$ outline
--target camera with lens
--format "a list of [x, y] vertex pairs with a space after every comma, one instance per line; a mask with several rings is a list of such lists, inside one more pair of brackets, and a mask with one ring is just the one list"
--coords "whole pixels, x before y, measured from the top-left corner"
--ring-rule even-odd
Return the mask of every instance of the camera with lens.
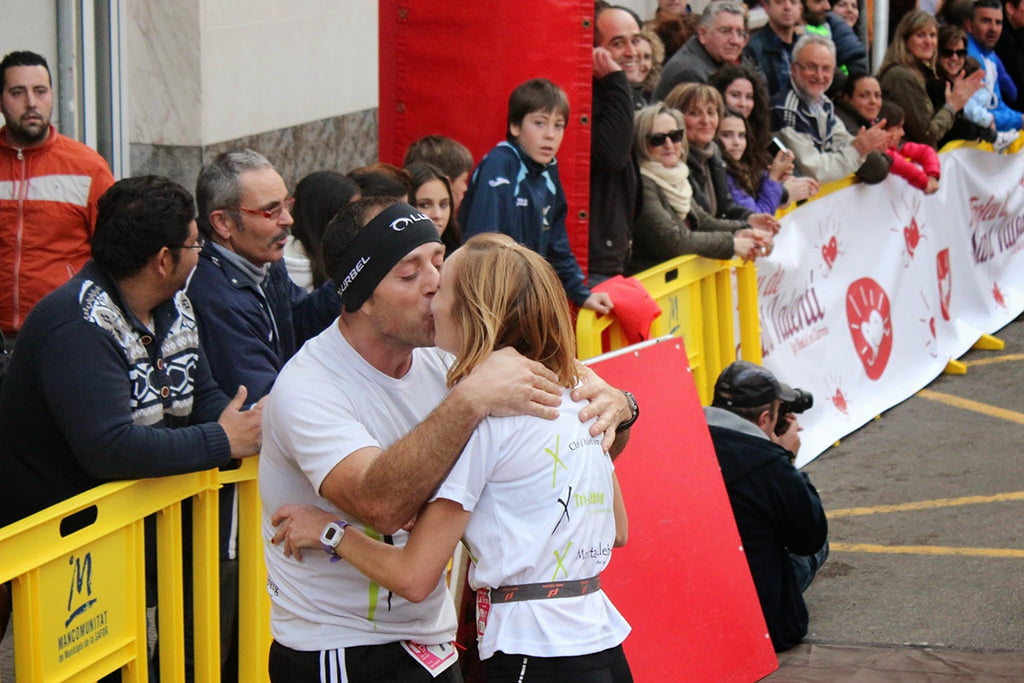
[[784, 419], [787, 414], [800, 414], [813, 407], [813, 395], [808, 391], [798, 388], [791, 389], [797, 396], [791, 401], [785, 401], [780, 404], [778, 414], [778, 418], [775, 429], [776, 436], [780, 436], [785, 432], [788, 427], [788, 420]]

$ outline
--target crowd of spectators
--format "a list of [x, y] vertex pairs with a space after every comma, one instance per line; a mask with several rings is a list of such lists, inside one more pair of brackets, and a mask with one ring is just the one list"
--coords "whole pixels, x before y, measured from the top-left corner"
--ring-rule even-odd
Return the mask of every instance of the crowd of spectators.
[[[740, 2], [714, 0], [695, 13], [679, 2], [659, 2], [655, 16], [646, 23], [626, 8], [598, 2], [596, 18], [591, 185], [590, 284], [595, 285], [616, 274], [631, 274], [681, 253], [724, 254], [731, 238], [736, 256], [751, 259], [771, 251], [770, 235], [760, 235], [755, 246], [745, 242], [748, 229], [775, 232], [758, 216], [815, 196], [823, 184], [853, 175], [862, 182], [881, 182], [894, 168], [924, 192], [937, 192], [941, 172], [920, 145], [936, 150], [951, 140], [991, 142], [1002, 149], [1016, 138], [1023, 123], [1018, 104], [1024, 10], [992, 0], [942, 2], [934, 15], [921, 9], [905, 9], [896, 19], [884, 62], [869, 72], [862, 9], [854, 0], [831, 6], [827, 0], [765, 0], [759, 8], [767, 24], [751, 32], [752, 12]], [[669, 213], [666, 196], [683, 174], [671, 161], [677, 144], [662, 133], [683, 132], [682, 156], [688, 168], [685, 198], [676, 197], [677, 210]], [[667, 111], [642, 114], [647, 135], [655, 135], [665, 149], [655, 150], [624, 120], [629, 102], [639, 123], [643, 108], [665, 103]], [[879, 116], [884, 97], [902, 111], [898, 125]], [[748, 221], [746, 226], [705, 222], [690, 210], [692, 205], [711, 218]], [[650, 125], [660, 119], [666, 127], [675, 110], [684, 115], [679, 127], [663, 131]], [[631, 136], [635, 141], [632, 160], [625, 157], [624, 141]], [[655, 171], [674, 179], [655, 183]], [[704, 84], [712, 85], [722, 97], [711, 94]], [[725, 230], [729, 235], [699, 234]], [[612, 69], [603, 55], [612, 54]]]
[[[358, 260], [344, 273], [325, 261], [324, 236], [340, 211], [366, 196], [414, 207], [423, 245], [441, 244], [446, 256], [477, 232], [502, 232], [548, 259], [572, 304], [608, 315], [631, 305], [602, 284], [684, 254], [753, 260], [772, 251], [778, 208], [813, 197], [824, 183], [850, 176], [876, 183], [892, 172], [926, 194], [938, 191], [942, 171], [937, 149], [951, 140], [978, 140], [1006, 147], [1024, 125], [1024, 2], [948, 0], [935, 13], [913, 8], [900, 15], [883, 62], [871, 73], [856, 0], [764, 0], [766, 24], [751, 34], [748, 7], [733, 0], [712, 0], [698, 15], [677, 0], [664, 0], [646, 24], [629, 9], [598, 1], [595, 7], [591, 133], [589, 273], [584, 273], [569, 248], [565, 223], [567, 208], [556, 159], [572, 105], [559, 85], [540, 77], [519, 85], [510, 95], [506, 135], [477, 165], [466, 147], [446, 136], [430, 135], [411, 144], [401, 167], [381, 162], [348, 171], [322, 170], [305, 176], [291, 192], [270, 162], [252, 149], [224, 153], [202, 168], [196, 186], [197, 215], [187, 190], [158, 177], [114, 181], [104, 161], [91, 150], [60, 135], [49, 123], [53, 104], [48, 64], [32, 52], [12, 52], [0, 64], [4, 127], [0, 132], [0, 158], [28, 159], [24, 164], [5, 163], [1, 188], [56, 174], [68, 182], [33, 184], [44, 196], [0, 196], [0, 320], [11, 364], [0, 393], [2, 525], [103, 481], [226, 466], [260, 448], [259, 415], [280, 371], [306, 340], [316, 337], [355, 299], [349, 287], [367, 264]], [[229, 488], [222, 495], [222, 563], [235, 562], [233, 497]], [[148, 467], [131, 454], [170, 451], [190, 454]], [[781, 649], [799, 640], [807, 629], [804, 621], [772, 641]], [[812, 541], [789, 549], [807, 555], [820, 551], [821, 525]], [[771, 384], [767, 402], [784, 399], [783, 385]], [[120, 401], [82, 401], [101, 389]], [[735, 419], [713, 412], [711, 416], [735, 427]]]

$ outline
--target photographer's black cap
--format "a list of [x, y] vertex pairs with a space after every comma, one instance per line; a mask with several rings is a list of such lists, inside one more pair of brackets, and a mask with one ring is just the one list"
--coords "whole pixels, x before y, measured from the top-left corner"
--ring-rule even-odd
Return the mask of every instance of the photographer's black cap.
[[731, 407], [742, 408], [763, 406], [777, 399], [787, 403], [797, 398], [797, 393], [789, 386], [778, 381], [770, 371], [763, 367], [748, 361], [736, 361], [727, 366], [719, 376], [714, 389], [713, 406], [726, 408]]

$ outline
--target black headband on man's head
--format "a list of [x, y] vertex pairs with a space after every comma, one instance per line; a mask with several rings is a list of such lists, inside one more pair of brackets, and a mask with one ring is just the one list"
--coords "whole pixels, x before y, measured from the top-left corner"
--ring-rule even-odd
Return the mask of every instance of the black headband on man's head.
[[388, 207], [364, 226], [352, 240], [337, 262], [331, 276], [337, 287], [346, 311], [353, 312], [358, 310], [392, 268], [416, 248], [424, 244], [441, 241], [437, 228], [429, 218], [417, 209], [408, 204], [399, 202]]

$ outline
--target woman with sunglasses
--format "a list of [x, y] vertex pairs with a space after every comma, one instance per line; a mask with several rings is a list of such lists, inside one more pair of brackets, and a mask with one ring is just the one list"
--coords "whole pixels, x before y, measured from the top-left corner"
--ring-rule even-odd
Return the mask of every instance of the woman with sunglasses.
[[938, 27], [935, 17], [922, 10], [913, 10], [902, 16], [877, 77], [884, 97], [901, 106], [905, 113], [904, 126], [907, 140], [937, 147], [938, 143], [952, 128], [956, 114], [961, 111], [968, 100], [981, 85], [984, 73], [979, 72], [970, 76], [959, 75], [951, 80], [946, 88], [944, 105], [936, 110], [926, 88], [926, 81], [937, 78], [936, 70], [938, 37]]
[[638, 111], [635, 121], [634, 153], [640, 169], [643, 192], [643, 201], [634, 232], [633, 251], [628, 271], [636, 273], [680, 255], [695, 254], [710, 258], [728, 259], [734, 257], [750, 261], [760, 255], [760, 247], [771, 245], [771, 234], [766, 232], [760, 238], [744, 220], [716, 218], [710, 215], [694, 200], [690, 181], [690, 170], [684, 160], [687, 146], [683, 113], [662, 104], [655, 104]]
[[[936, 66], [937, 78], [927, 81], [926, 87], [934, 108], [937, 110], [945, 106], [947, 90], [960, 78], [965, 77], [965, 62], [967, 55], [965, 32], [958, 26], [947, 25], [940, 28], [938, 35], [938, 56]], [[938, 143], [939, 148], [952, 140], [986, 141], [993, 142], [996, 138], [996, 132], [993, 127], [980, 125], [966, 116], [970, 106], [970, 98], [962, 110], [956, 113], [953, 125]]]
[[771, 215], [755, 212], [735, 202], [727, 186], [725, 168], [720, 149], [715, 142], [719, 122], [724, 113], [724, 104], [721, 94], [712, 86], [701, 83], [685, 83], [674, 88], [664, 100], [668, 107], [679, 110], [683, 114], [688, 148], [686, 162], [689, 169], [694, 201], [709, 214], [719, 218], [740, 219], [761, 232], [773, 235], [778, 232], [779, 224]]
[[[633, 679], [621, 645], [631, 629], [600, 587], [600, 574], [609, 564], [613, 546], [624, 545], [628, 533], [626, 513], [611, 459], [577, 416], [584, 404], [571, 400], [571, 390], [580, 382], [573, 328], [561, 281], [543, 257], [502, 234], [483, 233], [471, 238], [445, 262], [431, 306], [437, 347], [455, 355], [446, 380], [453, 387], [494, 350], [509, 346], [550, 369], [564, 388], [560, 414], [554, 421], [530, 416], [488, 417], [477, 427], [448, 476], [418, 516], [403, 548], [377, 541], [358, 526], [336, 521], [334, 514], [310, 506], [282, 506], [272, 517], [277, 529], [273, 542], [283, 544], [285, 554], [300, 558], [304, 548], [321, 548], [321, 534], [335, 525], [331, 560], [347, 562], [387, 589], [415, 602], [435, 590], [460, 539], [470, 551], [469, 583], [476, 591], [479, 652], [491, 683], [567, 681], [598, 683], [631, 683]], [[625, 446], [625, 434], [617, 438], [612, 453]], [[552, 594], [554, 580], [560, 588]]]

